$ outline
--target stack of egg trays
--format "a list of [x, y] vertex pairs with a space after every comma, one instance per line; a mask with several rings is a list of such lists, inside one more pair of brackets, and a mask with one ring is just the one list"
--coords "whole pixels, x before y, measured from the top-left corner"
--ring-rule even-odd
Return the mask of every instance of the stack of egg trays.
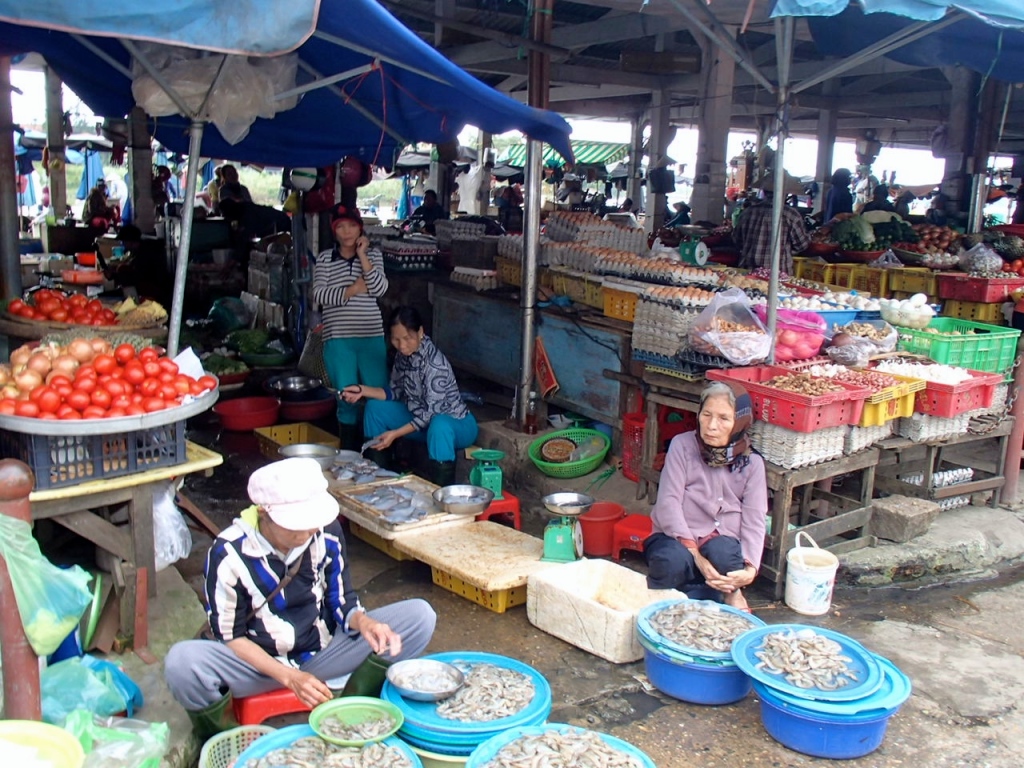
[[968, 412], [951, 418], [932, 416], [915, 412], [912, 417], [901, 418], [897, 420], [896, 433], [915, 442], [923, 442], [954, 437], [966, 433], [969, 422], [975, 412]]
[[812, 433], [799, 432], [761, 421], [755, 421], [750, 430], [752, 445], [762, 456], [768, 462], [787, 469], [794, 469], [827, 461], [843, 456], [849, 426], [844, 425], [820, 429]]
[[852, 426], [846, 436], [843, 451], [845, 455], [851, 455], [867, 448], [889, 437], [894, 433], [895, 421], [890, 421], [880, 425], [866, 427]]

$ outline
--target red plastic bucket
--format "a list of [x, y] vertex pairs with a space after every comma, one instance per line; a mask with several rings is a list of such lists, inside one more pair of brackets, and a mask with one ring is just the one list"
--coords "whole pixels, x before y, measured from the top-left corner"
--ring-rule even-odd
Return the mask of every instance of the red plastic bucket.
[[582, 527], [583, 549], [585, 554], [591, 556], [610, 556], [613, 550], [614, 526], [625, 514], [625, 509], [621, 504], [610, 502], [595, 502], [590, 510], [579, 518]]

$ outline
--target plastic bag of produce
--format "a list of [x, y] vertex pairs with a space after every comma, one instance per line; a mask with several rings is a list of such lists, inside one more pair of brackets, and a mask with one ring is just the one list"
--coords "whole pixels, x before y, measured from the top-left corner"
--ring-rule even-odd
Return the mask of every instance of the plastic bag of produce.
[[234, 297], [221, 297], [214, 301], [208, 314], [208, 319], [212, 320], [214, 332], [222, 337], [234, 331], [247, 328], [251, 319], [250, 315], [241, 299]]
[[879, 268], [896, 268], [903, 267], [904, 265], [891, 249], [887, 249], [879, 258], [871, 262], [868, 266]]
[[894, 327], [884, 320], [873, 320], [852, 322], [842, 326], [836, 326], [833, 333], [829, 333], [830, 345], [836, 337], [849, 336], [858, 342], [862, 341], [871, 345], [874, 349], [870, 354], [881, 354], [891, 352], [895, 349], [899, 338], [898, 333]]
[[175, 504], [175, 490], [172, 481], [166, 481], [158, 488], [154, 489], [153, 502], [155, 557], [156, 570], [160, 571], [177, 561], [186, 558], [191, 551], [192, 537], [182, 514]]
[[63, 728], [70, 733], [80, 742], [86, 755], [82, 768], [158, 768], [167, 749], [169, 732], [167, 724], [161, 722], [151, 723], [140, 720], [115, 717], [98, 717], [83, 709], [77, 709], [68, 715]]
[[[819, 314], [809, 311], [794, 310], [779, 308], [777, 313], [774, 350], [776, 363], [808, 359], [819, 354], [829, 325]], [[760, 321], [767, 327], [767, 308], [763, 305], [754, 306], [754, 311]]]
[[41, 674], [40, 680], [43, 718], [46, 722], [59, 725], [64, 723], [69, 714], [78, 709], [85, 709], [98, 715], [105, 716], [126, 712], [130, 715], [143, 705], [143, 695], [137, 684], [114, 663], [89, 656], [70, 658], [47, 667]]
[[723, 357], [736, 365], [750, 365], [766, 360], [771, 349], [772, 341], [762, 324], [752, 311], [750, 301], [744, 292], [737, 288], [731, 288], [715, 295], [710, 304], [700, 313], [689, 335], [691, 348], [705, 354]]
[[1002, 269], [1004, 262], [1001, 256], [984, 243], [979, 243], [967, 250], [959, 249], [959, 264], [961, 269], [966, 272], [999, 273]]
[[6, 562], [10, 575], [12, 586], [27, 639], [37, 655], [43, 657], [50, 655], [77, 626], [92, 597], [88, 586], [92, 576], [78, 566], [64, 569], [54, 566], [43, 556], [27, 522], [0, 514], [0, 554]]

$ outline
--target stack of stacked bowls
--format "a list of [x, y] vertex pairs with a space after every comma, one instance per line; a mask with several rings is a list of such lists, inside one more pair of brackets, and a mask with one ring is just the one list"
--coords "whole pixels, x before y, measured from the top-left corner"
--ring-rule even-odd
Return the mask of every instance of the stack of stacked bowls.
[[[258, 739], [251, 744], [236, 758], [232, 764], [240, 768], [252, 761], [258, 760], [273, 751], [288, 748], [300, 739], [318, 736], [309, 724], [296, 724], [279, 729]], [[397, 748], [406, 757], [414, 768], [422, 768], [422, 763], [412, 749], [395, 736], [390, 736], [380, 741], [384, 746]]]
[[488, 664], [517, 671], [529, 677], [533, 683], [535, 691], [533, 698], [522, 710], [509, 716], [489, 721], [467, 722], [443, 718], [436, 713], [439, 702], [425, 702], [404, 698], [390, 682], [386, 681], [381, 693], [381, 699], [396, 705], [404, 715], [404, 722], [397, 735], [414, 747], [427, 752], [456, 757], [468, 757], [477, 746], [494, 736], [513, 728], [544, 724], [552, 708], [551, 688], [545, 677], [528, 665], [508, 657], [482, 652], [446, 652], [423, 657], [454, 665], [466, 675], [475, 664]]
[[[911, 694], [911, 681], [892, 662], [867, 650], [853, 639], [834, 631], [800, 624], [781, 624], [751, 630], [734, 641], [732, 652], [735, 663], [753, 679], [753, 687], [760, 698], [762, 722], [768, 734], [788, 748], [812, 756], [831, 759], [852, 759], [869, 754], [881, 745], [890, 719]], [[788, 681], [784, 675], [772, 673], [759, 666], [758, 652], [762, 650], [765, 636], [773, 633], [790, 631], [796, 633], [815, 633], [839, 643], [853, 679], [848, 684], [833, 690], [799, 687]]]
[[683, 603], [700, 613], [718, 611], [741, 617], [751, 628], [764, 626], [764, 622], [750, 614], [728, 606], [709, 601], [676, 599], [657, 602], [643, 609], [638, 616], [637, 631], [639, 641], [644, 650], [645, 671], [652, 684], [662, 692], [680, 700], [703, 705], [722, 705], [732, 703], [745, 697], [751, 691], [751, 682], [747, 675], [737, 666], [728, 650], [714, 651], [687, 646], [660, 634], [650, 619], [661, 611]]

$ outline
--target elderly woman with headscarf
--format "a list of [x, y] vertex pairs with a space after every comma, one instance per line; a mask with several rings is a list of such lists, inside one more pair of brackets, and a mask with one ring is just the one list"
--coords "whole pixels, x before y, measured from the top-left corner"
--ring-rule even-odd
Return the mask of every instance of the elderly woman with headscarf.
[[697, 430], [674, 437], [667, 452], [656, 504], [652, 510], [653, 534], [644, 542], [644, 554], [649, 567], [648, 586], [653, 589], [677, 589], [697, 598], [708, 595], [738, 609], [750, 611], [742, 590], [754, 581], [760, 565], [766, 527], [767, 489], [764, 461], [752, 449], [747, 431], [753, 420], [751, 399], [746, 390], [737, 385], [714, 381], [701, 392]]

